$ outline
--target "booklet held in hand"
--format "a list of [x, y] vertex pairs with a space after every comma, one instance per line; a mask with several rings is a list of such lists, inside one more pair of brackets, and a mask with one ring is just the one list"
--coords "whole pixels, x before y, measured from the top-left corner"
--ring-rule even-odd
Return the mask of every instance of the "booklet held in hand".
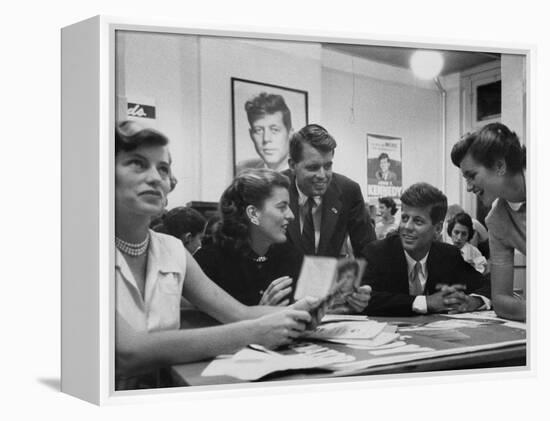
[[346, 297], [356, 291], [360, 284], [366, 263], [363, 259], [353, 259], [345, 258], [339, 259], [331, 257], [307, 256], [304, 259], [294, 295], [295, 300], [310, 296], [322, 299], [319, 305], [325, 309], [345, 303]]

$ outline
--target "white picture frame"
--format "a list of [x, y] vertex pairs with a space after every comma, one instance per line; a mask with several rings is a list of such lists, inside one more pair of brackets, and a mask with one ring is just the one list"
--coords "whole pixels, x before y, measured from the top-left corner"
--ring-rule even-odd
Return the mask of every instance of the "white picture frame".
[[[114, 254], [114, 180], [113, 169], [114, 133], [113, 128], [116, 120], [115, 69], [115, 31], [127, 31], [181, 34], [214, 37], [218, 36], [291, 41], [299, 43], [318, 42], [333, 42], [431, 48], [447, 48], [481, 50], [487, 48], [509, 54], [524, 54], [529, 69], [532, 51], [529, 47], [476, 46], [444, 45], [383, 39], [356, 39], [348, 37], [328, 37], [317, 33], [293, 34], [276, 32], [250, 33], [217, 27], [183, 28], [175, 24], [99, 16], [64, 28], [62, 34], [62, 291], [62, 391], [97, 404], [132, 402], [140, 401], [146, 397], [153, 400], [169, 393], [155, 390], [124, 392], [114, 392], [114, 286], [113, 280]], [[318, 119], [322, 116], [320, 100], [310, 96], [310, 101], [315, 110], [311, 113]], [[173, 398], [195, 390], [182, 388], [170, 392]], [[230, 176], [231, 156], [225, 153], [228, 164], [226, 176]], [[366, 169], [357, 169], [361, 176], [356, 178], [366, 180]], [[203, 192], [209, 189], [209, 183], [199, 180]], [[529, 126], [529, 115], [525, 123]], [[232, 136], [228, 128], [228, 139]]]

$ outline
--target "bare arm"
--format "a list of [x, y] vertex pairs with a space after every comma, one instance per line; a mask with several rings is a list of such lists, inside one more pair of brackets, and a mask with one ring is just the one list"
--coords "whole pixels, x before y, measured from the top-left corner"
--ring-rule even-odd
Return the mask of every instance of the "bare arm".
[[130, 376], [149, 371], [155, 368], [205, 359], [222, 354], [231, 353], [251, 343], [256, 343], [272, 348], [289, 343], [303, 332], [305, 325], [312, 319], [307, 312], [291, 309], [286, 309], [273, 314], [254, 320], [245, 321], [221, 326], [193, 329], [160, 331], [154, 332], [136, 331], [118, 313], [116, 320], [116, 374]]
[[498, 316], [508, 319], [523, 321], [526, 319], [526, 304], [525, 300], [515, 296], [513, 292], [514, 274], [513, 269], [513, 265], [497, 265], [491, 264], [491, 277], [492, 301], [494, 309]]
[[281, 310], [281, 308], [265, 306], [246, 306], [235, 299], [207, 277], [193, 257], [187, 251], [187, 266], [183, 291], [184, 297], [194, 304], [197, 308], [215, 318], [221, 322], [226, 323], [252, 319]]

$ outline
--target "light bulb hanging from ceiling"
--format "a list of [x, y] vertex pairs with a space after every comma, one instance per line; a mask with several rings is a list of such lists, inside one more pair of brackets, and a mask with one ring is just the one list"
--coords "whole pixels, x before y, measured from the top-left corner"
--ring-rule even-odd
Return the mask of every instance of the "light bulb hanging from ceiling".
[[411, 56], [410, 65], [413, 72], [419, 79], [432, 79], [438, 76], [442, 69], [443, 65], [443, 58], [441, 53], [437, 51], [421, 50], [416, 50]]

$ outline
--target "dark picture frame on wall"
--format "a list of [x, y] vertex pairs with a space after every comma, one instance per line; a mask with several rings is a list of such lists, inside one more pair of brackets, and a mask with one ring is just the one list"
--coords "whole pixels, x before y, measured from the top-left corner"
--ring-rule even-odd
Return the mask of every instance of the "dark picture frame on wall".
[[259, 168], [266, 167], [282, 171], [288, 167], [288, 142], [293, 132], [308, 124], [308, 91], [250, 80], [231, 77], [232, 124], [234, 176], [246, 168]]

